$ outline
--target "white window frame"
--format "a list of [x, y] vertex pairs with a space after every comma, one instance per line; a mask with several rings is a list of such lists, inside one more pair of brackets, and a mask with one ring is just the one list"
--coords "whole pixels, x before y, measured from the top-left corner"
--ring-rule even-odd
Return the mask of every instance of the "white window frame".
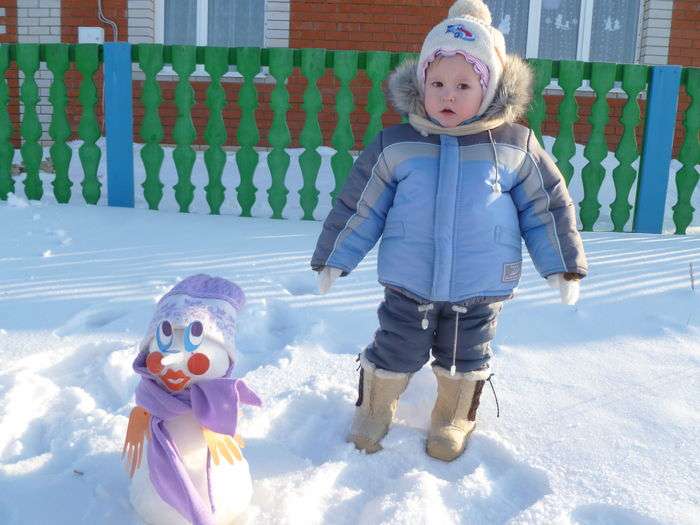
[[[196, 0], [197, 3], [196, 8], [197, 21], [196, 34], [196, 46], [206, 46], [208, 35], [208, 0]], [[154, 15], [155, 21], [155, 32], [154, 39], [155, 43], [164, 43], [164, 32], [165, 0], [155, 0], [155, 11]]]
[[[197, 4], [197, 9], [196, 46], [207, 46], [208, 38], [208, 0], [196, 0]], [[164, 44], [165, 6], [165, 0], [154, 0], [154, 43]], [[177, 73], [173, 70], [171, 65], [166, 64], [158, 75], [158, 78], [162, 79], [177, 78]], [[194, 77], [210, 77], [202, 64], [197, 64], [195, 70], [191, 76]], [[257, 80], [264, 80], [270, 78], [268, 66], [263, 66], [255, 78]], [[243, 78], [241, 74], [234, 70], [230, 70], [224, 74], [224, 78], [237, 79]], [[267, 24], [265, 21], [264, 29], [265, 33], [267, 29]], [[265, 2], [262, 9], [266, 9], [266, 3]], [[265, 43], [265, 35], [262, 42]]]
[[[592, 26], [594, 5], [596, 1], [611, 1], [609, 0], [581, 0], [581, 4], [579, 16], [579, 31], [577, 43], [577, 51], [575, 59], [579, 61], [589, 61], [592, 33]], [[540, 28], [542, 5], [542, 0], [530, 0], [529, 11], [528, 29], [526, 51], [526, 57], [531, 58], [538, 58], [539, 52]], [[637, 36], [635, 54], [635, 59], [639, 59], [641, 46], [639, 35], [644, 7], [644, 0], [639, 0], [640, 7], [636, 30]]]

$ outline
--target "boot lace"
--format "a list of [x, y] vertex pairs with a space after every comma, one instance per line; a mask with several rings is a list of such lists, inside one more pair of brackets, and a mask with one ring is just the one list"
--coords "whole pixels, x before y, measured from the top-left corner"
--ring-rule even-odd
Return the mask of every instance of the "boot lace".
[[492, 373], [491, 373], [487, 379], [493, 393], [496, 405], [497, 411], [497, 418], [500, 417], [500, 409], [498, 399], [492, 381], [492, 377], [496, 374]]

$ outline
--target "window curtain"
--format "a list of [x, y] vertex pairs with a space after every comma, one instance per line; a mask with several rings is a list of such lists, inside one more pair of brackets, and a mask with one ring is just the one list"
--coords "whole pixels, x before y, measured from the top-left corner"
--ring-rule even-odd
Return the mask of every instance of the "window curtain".
[[542, 7], [540, 23], [539, 49], [538, 57], [557, 60], [570, 59], [576, 59], [579, 32], [581, 0], [542, 0]]
[[212, 46], [233, 47], [263, 47], [264, 38], [264, 2], [260, 0], [209, 0], [208, 13], [208, 45]]
[[490, 9], [492, 14], [493, 25], [501, 31], [505, 37], [507, 52], [517, 54], [524, 57], [526, 53], [530, 0], [486, 0], [486, 3]]
[[197, 21], [197, 0], [166, 0], [164, 4], [164, 43], [167, 45], [195, 45], [197, 42], [196, 27]]
[[637, 45], [637, 33], [640, 4], [639, 0], [630, 0], [602, 1], [598, 0], [594, 3], [591, 38], [590, 61], [597, 61], [623, 63], [634, 63]]

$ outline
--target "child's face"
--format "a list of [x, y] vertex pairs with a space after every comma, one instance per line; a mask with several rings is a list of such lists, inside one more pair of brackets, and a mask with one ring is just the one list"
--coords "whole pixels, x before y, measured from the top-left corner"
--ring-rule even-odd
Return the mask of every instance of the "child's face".
[[425, 96], [425, 107], [428, 115], [439, 122], [444, 127], [454, 127], [459, 125], [464, 121], [476, 115], [482, 103], [483, 95], [479, 76], [471, 65], [460, 54], [447, 57], [443, 57], [429, 65], [426, 73]]

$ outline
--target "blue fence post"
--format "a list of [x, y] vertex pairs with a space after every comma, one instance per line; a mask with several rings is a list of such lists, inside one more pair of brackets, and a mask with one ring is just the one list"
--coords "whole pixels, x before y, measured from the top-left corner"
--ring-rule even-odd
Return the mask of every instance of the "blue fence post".
[[109, 206], [134, 207], [133, 127], [132, 70], [131, 43], [104, 43], [104, 110], [107, 159], [107, 190]]
[[682, 70], [681, 66], [653, 66], [651, 72], [646, 107], [644, 137], [634, 212], [633, 231], [641, 233], [662, 233], [670, 168], [672, 156]]

